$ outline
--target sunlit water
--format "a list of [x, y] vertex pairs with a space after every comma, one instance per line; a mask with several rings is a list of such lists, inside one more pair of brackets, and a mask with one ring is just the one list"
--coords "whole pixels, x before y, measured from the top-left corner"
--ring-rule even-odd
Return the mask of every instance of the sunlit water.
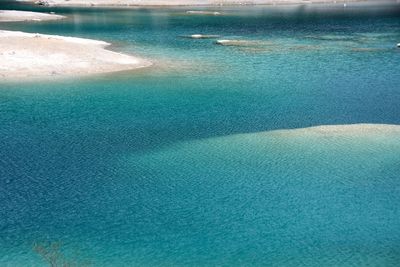
[[[365, 123], [400, 124], [400, 50], [395, 45], [400, 42], [400, 10], [398, 5], [373, 6], [347, 5], [330, 6], [252, 7], [218, 9], [223, 16], [188, 16], [185, 9], [135, 9], [121, 10], [52, 8], [58, 13], [68, 15], [67, 20], [39, 23], [1, 23], [0, 28], [99, 39], [114, 43], [112, 49], [131, 53], [153, 60], [154, 66], [149, 69], [74, 79], [53, 78], [49, 81], [0, 81], [0, 266], [46, 266], [45, 260], [34, 251], [34, 243], [55, 242], [61, 244], [61, 252], [68, 261], [88, 262], [96, 266], [398, 266], [400, 259], [400, 139], [398, 132], [376, 134], [367, 132], [329, 137], [316, 136], [306, 130], [274, 131], [281, 129], [296, 129], [319, 125]], [[255, 40], [257, 45], [225, 47], [214, 44], [215, 39], [193, 40], [181, 36], [200, 33], [221, 35], [221, 39]], [[51, 10], [3, 2], [1, 8], [23, 8], [29, 10]]]

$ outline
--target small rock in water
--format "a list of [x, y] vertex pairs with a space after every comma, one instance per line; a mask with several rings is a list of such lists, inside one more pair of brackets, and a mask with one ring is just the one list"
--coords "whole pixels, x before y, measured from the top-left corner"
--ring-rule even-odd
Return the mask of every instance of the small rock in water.
[[220, 36], [218, 35], [210, 35], [196, 34], [192, 34], [194, 35], [184, 36], [183, 37], [194, 39], [204, 39], [217, 38]]
[[36, 1], [35, 4], [43, 6], [49, 6], [49, 3], [47, 1], [43, 0], [38, 0], [40, 1]]
[[221, 13], [216, 11], [188, 11], [185, 13], [189, 14], [193, 14], [208, 15], [221, 15]]
[[217, 39], [216, 44], [222, 45], [226, 45], [230, 43], [231, 42], [233, 41], [231, 40], [218, 40]]
[[196, 39], [204, 38], [203, 37], [203, 35], [199, 34], [193, 34], [195, 35], [191, 35], [190, 37]]

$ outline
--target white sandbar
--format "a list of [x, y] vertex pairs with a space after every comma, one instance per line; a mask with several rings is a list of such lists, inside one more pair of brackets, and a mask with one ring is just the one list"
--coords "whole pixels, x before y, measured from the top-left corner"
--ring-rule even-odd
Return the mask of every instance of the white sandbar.
[[50, 35], [36, 34], [21, 32], [0, 30], [0, 77], [8, 78], [53, 76], [57, 75], [78, 76], [90, 74], [111, 72], [142, 68], [152, 64], [148, 61], [132, 56], [114, 52], [104, 48], [110, 45], [106, 42], [88, 39]]
[[0, 22], [6, 22], [27, 21], [43, 21], [56, 20], [65, 18], [64, 16], [52, 14], [36, 12], [23, 11], [7, 10], [0, 10]]

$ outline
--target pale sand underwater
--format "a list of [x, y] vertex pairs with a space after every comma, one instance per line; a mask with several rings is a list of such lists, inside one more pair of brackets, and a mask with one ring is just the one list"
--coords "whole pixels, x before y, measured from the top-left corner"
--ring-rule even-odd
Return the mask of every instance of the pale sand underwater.
[[[194, 142], [198, 143], [216, 143], [229, 141], [232, 142], [246, 143], [255, 141], [258, 143], [273, 144], [276, 140], [279, 143], [286, 143], [290, 144], [293, 140], [297, 141], [302, 140], [307, 140], [307, 142], [317, 142], [329, 144], [341, 143], [343, 141], [358, 141], [363, 142], [367, 140], [373, 141], [375, 146], [380, 142], [384, 142], [385, 138], [396, 141], [400, 146], [400, 125], [386, 124], [358, 123], [356, 124], [328, 125], [313, 126], [311, 127], [292, 129], [281, 129], [262, 132], [237, 134], [211, 138], [197, 141]], [[193, 141], [186, 143], [192, 145]]]
[[398, 135], [400, 138], [400, 125], [384, 124], [376, 124], [361, 123], [357, 124], [333, 125], [327, 125], [315, 126], [306, 128], [279, 130], [272, 131], [264, 133], [276, 134], [287, 137], [305, 135], [314, 136], [315, 138], [324, 137], [342, 136], [353, 137], [378, 136], [393, 135]]

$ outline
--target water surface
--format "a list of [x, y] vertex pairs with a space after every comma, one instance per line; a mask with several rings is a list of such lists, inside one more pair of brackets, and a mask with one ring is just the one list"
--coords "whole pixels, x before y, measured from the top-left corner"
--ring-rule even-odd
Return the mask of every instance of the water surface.
[[[95, 266], [363, 266], [396, 266], [400, 260], [400, 193], [400, 137], [396, 135], [362, 135], [349, 138], [316, 138], [307, 134], [294, 138], [274, 134], [271, 130], [303, 128], [318, 125], [363, 123], [400, 124], [400, 51], [395, 47], [400, 40], [400, 6], [323, 5], [313, 6], [223, 8], [221, 16], [189, 16], [184, 9], [106, 9], [59, 8], [51, 9], [69, 18], [63, 21], [26, 23], [4, 23], [0, 25], [4, 29], [92, 38], [113, 42], [112, 49], [131, 53], [154, 60], [154, 67], [143, 70], [71, 79], [53, 79], [49, 81], [0, 81], [0, 266], [46, 266], [44, 260], [32, 249], [35, 242], [60, 242], [66, 258], [72, 261], [88, 261]], [[221, 35], [222, 39], [239, 39], [259, 42], [256, 46], [228, 47], [215, 45], [213, 40], [194, 40], [180, 37], [197, 33]], [[44, 11], [50, 9], [4, 3], [0, 7]]]

